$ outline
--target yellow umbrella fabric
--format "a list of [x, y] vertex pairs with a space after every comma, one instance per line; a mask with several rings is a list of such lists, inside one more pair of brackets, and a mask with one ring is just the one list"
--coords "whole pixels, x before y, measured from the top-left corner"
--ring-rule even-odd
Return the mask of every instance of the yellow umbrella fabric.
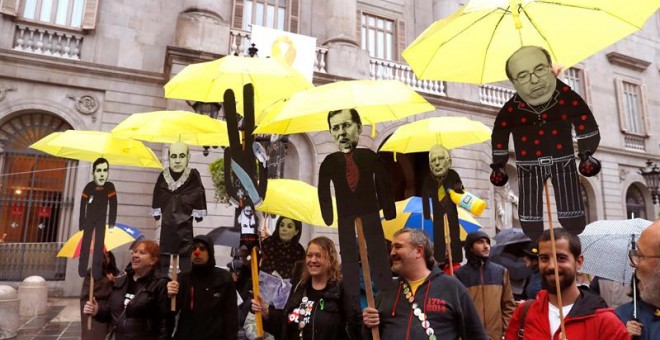
[[642, 28], [647, 19], [659, 8], [660, 0], [502, 0], [471, 0], [452, 15], [432, 24], [405, 49], [402, 55], [420, 79], [449, 81], [482, 84], [506, 80], [505, 63], [509, 56], [521, 46], [532, 45], [543, 47], [550, 52], [554, 62], [569, 67], [581, 61], [617, 41]]
[[324, 85], [296, 94], [290, 99], [266, 111], [264, 116], [254, 133], [268, 133], [287, 134], [328, 130], [327, 115], [329, 111], [354, 108], [358, 111], [364, 125], [373, 125], [380, 122], [398, 120], [416, 114], [435, 110], [434, 106], [429, 103], [420, 95], [402, 82], [395, 80], [355, 80], [351, 81], [341, 81]]
[[[317, 188], [302, 181], [289, 179], [269, 179], [265, 199], [256, 209], [260, 211], [287, 217], [315, 226], [326, 226], [321, 214]], [[330, 227], [336, 228], [336, 218]], [[336, 215], [336, 204], [333, 203], [334, 213]]]
[[113, 135], [152, 142], [163, 143], [167, 143], [182, 142], [189, 145], [206, 146], [229, 146], [226, 122], [212, 118], [208, 116], [186, 111], [152, 111], [154, 112], [138, 113], [133, 114], [120, 123], [111, 131]]
[[256, 58], [233, 56], [227, 56], [217, 60], [189, 65], [176, 75], [164, 86], [166, 98], [205, 102], [223, 102], [224, 92], [228, 89], [232, 89], [236, 97], [239, 112], [242, 112], [242, 93], [244, 84], [252, 83], [255, 90], [255, 117], [258, 118], [263, 110], [280, 100], [287, 98], [297, 92], [311, 88], [313, 84], [309, 81], [298, 71], [286, 64], [274, 58]]
[[[122, 245], [130, 243], [136, 240], [136, 237], [125, 231], [122, 227], [116, 226], [110, 230], [106, 225], [104, 243], [104, 248], [108, 251], [116, 248]], [[83, 231], [78, 231], [64, 244], [56, 256], [59, 257], [76, 258], [80, 256], [82, 241]], [[94, 248], [90, 248], [91, 253]]]
[[433, 117], [404, 125], [396, 129], [390, 137], [383, 145], [379, 151], [386, 151], [403, 153], [422, 152], [429, 151], [433, 145], [440, 144], [446, 148], [451, 149], [473, 144], [479, 143], [490, 140], [492, 131], [483, 123], [463, 117]]
[[152, 150], [147, 147], [140, 141], [118, 137], [106, 132], [96, 131], [74, 130], [69, 130], [62, 132], [54, 132], [36, 142], [29, 147], [58, 157], [93, 162], [98, 158], [103, 157], [107, 159], [112, 166], [117, 165], [156, 168], [163, 169], [162, 165]]

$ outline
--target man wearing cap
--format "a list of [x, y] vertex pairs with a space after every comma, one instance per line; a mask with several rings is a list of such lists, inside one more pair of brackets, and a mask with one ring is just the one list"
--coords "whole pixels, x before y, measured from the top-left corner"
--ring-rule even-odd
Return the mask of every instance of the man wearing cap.
[[484, 231], [476, 231], [468, 234], [464, 246], [468, 262], [455, 272], [455, 276], [466, 286], [481, 319], [491, 340], [500, 340], [507, 328], [510, 319], [515, 307], [508, 271], [503, 266], [489, 261], [490, 249], [490, 238]]
[[238, 317], [237, 294], [233, 278], [227, 270], [215, 267], [214, 248], [213, 243], [207, 235], [198, 235], [193, 238], [193, 250], [191, 255], [192, 270], [180, 275], [178, 281], [170, 281], [167, 286], [169, 296], [178, 296], [176, 305], [179, 316], [174, 339], [237, 339], [238, 329]]
[[538, 254], [538, 249], [537, 245], [533, 242], [523, 249], [523, 257], [524, 261], [528, 268], [532, 269], [532, 274], [525, 282], [523, 294], [525, 299], [535, 299], [538, 292], [541, 288], [541, 277], [539, 269]]

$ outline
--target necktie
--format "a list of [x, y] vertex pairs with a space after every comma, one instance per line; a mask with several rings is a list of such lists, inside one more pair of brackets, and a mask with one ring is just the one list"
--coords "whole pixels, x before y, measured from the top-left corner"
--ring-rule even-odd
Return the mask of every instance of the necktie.
[[345, 153], [344, 156], [346, 160], [346, 174], [347, 182], [351, 191], [353, 192], [356, 190], [359, 179], [360, 174], [356, 164], [352, 157], [352, 153]]

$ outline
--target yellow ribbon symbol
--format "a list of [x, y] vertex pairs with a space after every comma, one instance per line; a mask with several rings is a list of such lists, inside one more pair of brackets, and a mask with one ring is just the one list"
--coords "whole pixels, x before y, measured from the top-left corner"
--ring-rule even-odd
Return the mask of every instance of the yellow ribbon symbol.
[[[281, 36], [274, 40], [271, 50], [271, 55], [272, 57], [284, 60], [287, 64], [291, 66], [294, 62], [296, 58], [296, 50], [293, 42], [290, 37], [286, 36]], [[281, 45], [286, 45], [286, 52], [283, 54]]]

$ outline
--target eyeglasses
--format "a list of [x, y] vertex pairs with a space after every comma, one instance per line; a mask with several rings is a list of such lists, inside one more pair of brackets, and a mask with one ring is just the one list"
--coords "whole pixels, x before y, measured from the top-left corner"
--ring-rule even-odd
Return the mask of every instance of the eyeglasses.
[[629, 258], [630, 261], [633, 266], [638, 266], [640, 258], [660, 258], [660, 255], [650, 256], [652, 255], [642, 255], [635, 249], [631, 249], [628, 254]]
[[531, 76], [534, 75], [538, 78], [547, 75], [550, 69], [550, 66], [546, 64], [543, 65], [538, 65], [538, 66], [534, 68], [533, 72], [529, 73], [531, 72], [524, 71], [518, 74], [518, 76], [513, 80], [515, 80], [520, 84], [526, 84], [530, 82], [531, 80]]

